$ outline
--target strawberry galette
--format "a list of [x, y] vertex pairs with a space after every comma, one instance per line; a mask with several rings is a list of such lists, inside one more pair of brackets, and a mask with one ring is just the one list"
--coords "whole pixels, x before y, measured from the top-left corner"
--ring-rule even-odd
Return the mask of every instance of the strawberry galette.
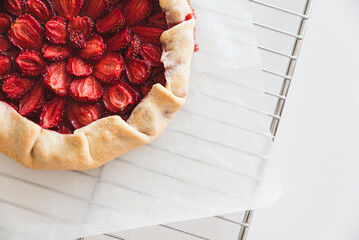
[[187, 0], [3, 0], [0, 5], [0, 151], [27, 167], [38, 169], [66, 169], [79, 170], [95, 168], [128, 151], [149, 143], [159, 136], [174, 115], [183, 104], [187, 93], [191, 58], [195, 49], [194, 38], [195, 18]]

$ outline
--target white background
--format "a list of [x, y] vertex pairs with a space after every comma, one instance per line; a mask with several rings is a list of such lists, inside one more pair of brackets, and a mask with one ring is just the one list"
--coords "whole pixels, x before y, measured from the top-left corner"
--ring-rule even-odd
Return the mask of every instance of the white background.
[[284, 193], [281, 199], [273, 206], [258, 210], [255, 213], [248, 239], [253, 240], [297, 240], [301, 239], [350, 240], [359, 240], [359, 94], [359, 79], [358, 75], [359, 65], [359, 0], [315, 0], [314, 6], [295, 74], [276, 141], [276, 154], [280, 164]]

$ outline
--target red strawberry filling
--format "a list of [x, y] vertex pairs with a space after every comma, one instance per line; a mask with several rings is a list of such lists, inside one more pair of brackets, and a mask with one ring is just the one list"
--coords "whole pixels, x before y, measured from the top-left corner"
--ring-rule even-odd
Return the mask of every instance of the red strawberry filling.
[[103, 102], [106, 109], [111, 112], [115, 113], [120, 112], [124, 112], [133, 106], [139, 99], [139, 95], [134, 89], [124, 82], [121, 81], [115, 85], [110, 86], [105, 89], [103, 97]]
[[46, 129], [54, 127], [58, 125], [61, 121], [62, 120], [65, 109], [66, 100], [63, 98], [55, 97], [50, 101], [45, 104], [39, 117], [39, 125], [44, 128]]
[[137, 85], [144, 84], [148, 78], [149, 80], [151, 67], [150, 66], [146, 61], [138, 59], [134, 59], [127, 62], [126, 75], [129, 81], [133, 84]]
[[83, 9], [83, 15], [86, 16], [90, 17], [91, 19], [96, 20], [101, 16], [103, 15], [107, 8], [107, 1], [105, 0], [87, 0], [85, 5]]
[[34, 50], [24, 50], [17, 56], [16, 61], [18, 67], [22, 75], [28, 77], [33, 77], [38, 76], [42, 74], [46, 66], [46, 64], [45, 60], [41, 54], [38, 51]]
[[106, 84], [112, 84], [117, 82], [120, 78], [123, 70], [124, 70], [125, 66], [123, 58], [119, 53], [107, 53], [104, 57], [97, 62], [94, 68], [94, 72], [93, 73], [95, 77], [96, 77], [102, 82]]
[[162, 65], [161, 58], [162, 54], [162, 50], [161, 47], [154, 45], [146, 43], [145, 43], [141, 45], [141, 49], [140, 52], [143, 59], [147, 61], [148, 64], [152, 66], [157, 67]]
[[105, 17], [103, 19], [97, 20], [96, 25], [96, 29], [99, 33], [103, 33], [116, 32], [124, 26], [125, 22], [125, 18], [122, 16], [121, 9], [117, 8], [115, 8]]
[[149, 20], [148, 20], [151, 25], [154, 25], [165, 29], [166, 27], [167, 29], [167, 24], [165, 16], [165, 13], [164, 12], [160, 12], [150, 17]]
[[8, 34], [9, 38], [13, 45], [14, 45], [22, 50], [27, 49], [40, 50], [43, 44], [43, 40], [44, 36], [43, 30], [40, 24], [36, 20], [33, 16], [26, 14], [27, 15], [22, 15], [18, 17], [12, 25], [10, 30]]
[[128, 47], [125, 53], [125, 58], [128, 59], [132, 59], [136, 57], [139, 53], [141, 47], [140, 46], [140, 41], [139, 37], [135, 34], [133, 34], [132, 39], [129, 46]]
[[16, 16], [20, 16], [23, 11], [24, 3], [23, 5], [23, 0], [4, 0], [4, 6], [7, 11], [12, 14]]
[[45, 34], [48, 40], [53, 43], [56, 44], [65, 44], [67, 41], [68, 37], [67, 26], [67, 22], [65, 18], [61, 17], [54, 17], [47, 22], [45, 26]]
[[12, 59], [10, 55], [2, 53], [0, 53], [0, 79], [4, 78], [7, 75], [11, 72], [12, 66]]
[[78, 103], [73, 101], [69, 101], [66, 109], [67, 117], [74, 129], [77, 129], [86, 126], [95, 121], [101, 118], [101, 110], [98, 104], [97, 103], [91, 104], [86, 104]]
[[64, 134], [69, 134], [77, 129], [88, 125], [102, 117], [118, 115], [126, 121], [135, 107], [151, 90], [154, 84], [166, 85], [163, 63], [161, 61], [162, 51], [160, 37], [168, 27], [165, 14], [161, 9], [157, 0], [21, 0], [4, 0], [0, 9], [5, 9], [7, 13], [0, 13], [0, 77], [1, 81], [0, 100], [6, 102], [23, 116], [45, 128]]
[[25, 78], [21, 77], [17, 74], [12, 74], [14, 75], [9, 75], [4, 81], [2, 86], [2, 90], [6, 93], [8, 97], [14, 99], [18, 99], [24, 96], [25, 93], [30, 89], [34, 82], [32, 79]]
[[88, 60], [95, 61], [99, 59], [100, 59], [104, 52], [106, 47], [102, 38], [98, 35], [94, 35], [86, 42], [86, 46], [78, 53], [80, 57], [81, 57]]
[[58, 63], [52, 63], [51, 65], [47, 66], [43, 75], [43, 81], [44, 85], [52, 91], [52, 92], [61, 97], [67, 96], [68, 94], [67, 89], [69, 85], [71, 80], [66, 71], [66, 62], [60, 62]]
[[81, 49], [85, 47], [86, 45], [86, 43], [84, 34], [80, 31], [78, 30], [77, 30], [70, 32], [70, 34], [69, 39], [73, 47], [77, 49]]
[[74, 56], [69, 59], [67, 63], [67, 72], [70, 74], [77, 76], [77, 77], [86, 76], [90, 75], [92, 73], [93, 69], [92, 65], [87, 63], [82, 59], [78, 57]]
[[86, 40], [92, 33], [94, 24], [91, 18], [84, 16], [86, 17], [74, 17], [69, 20], [68, 25], [68, 32], [70, 33], [76, 30], [77, 30], [83, 33]]
[[129, 25], [133, 25], [134, 24], [142, 21], [147, 18], [151, 14], [152, 8], [152, 4], [151, 0], [128, 0], [126, 3], [125, 7], [123, 8], [123, 12], [126, 19], [126, 23]]
[[82, 7], [84, 0], [52, 0], [52, 2], [56, 11], [59, 15], [64, 17], [67, 19], [69, 19], [78, 15]]
[[20, 100], [18, 112], [22, 115], [25, 116], [31, 116], [38, 113], [38, 112], [42, 107], [45, 102], [45, 90], [40, 81], [38, 81], [25, 96]]
[[160, 43], [160, 37], [164, 31], [162, 28], [156, 26], [146, 25], [138, 25], [131, 27], [131, 31], [136, 34], [140, 37], [141, 41], [146, 42], [157, 44]]
[[9, 40], [6, 36], [0, 35], [0, 52], [5, 52], [9, 50], [12, 46], [11, 42]]
[[88, 77], [81, 78], [77, 78], [72, 81], [69, 88], [70, 96], [71, 94], [72, 98], [80, 102], [95, 102], [99, 100], [102, 96], [103, 91], [102, 86], [102, 85], [96, 78], [92, 76], [88, 76]]
[[111, 37], [106, 40], [106, 44], [108, 49], [108, 51], [119, 51], [127, 47], [129, 44], [131, 40], [131, 34], [129, 30], [130, 29], [125, 28], [125, 29], [115, 34]]
[[12, 19], [9, 15], [1, 13], [0, 14], [0, 34], [4, 34], [10, 27], [12, 20]]
[[53, 5], [47, 0], [27, 0], [25, 3], [25, 11], [35, 17], [40, 23], [44, 24], [54, 16], [55, 14], [53, 7]]
[[46, 43], [42, 46], [41, 51], [44, 57], [50, 61], [56, 62], [58, 61], [62, 61], [70, 57], [70, 56], [72, 52], [72, 48], [68, 47], [69, 46], [58, 45], [54, 45]]

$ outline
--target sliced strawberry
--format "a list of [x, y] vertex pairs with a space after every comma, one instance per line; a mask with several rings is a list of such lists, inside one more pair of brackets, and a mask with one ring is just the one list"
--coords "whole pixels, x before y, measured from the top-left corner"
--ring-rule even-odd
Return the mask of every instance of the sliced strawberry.
[[53, 45], [45, 43], [41, 49], [41, 52], [45, 58], [51, 61], [62, 61], [70, 57], [71, 53], [72, 53], [72, 49], [66, 46], [58, 45]]
[[16, 20], [12, 25], [8, 35], [11, 42], [16, 46], [22, 50], [27, 49], [39, 50], [43, 44], [43, 40], [44, 36], [43, 30], [41, 26], [31, 15], [26, 14], [19, 16]]
[[87, 63], [82, 59], [78, 57], [74, 56], [75, 57], [72, 57], [68, 60], [66, 69], [69, 74], [72, 74], [79, 77], [84, 76], [88, 76], [92, 73], [93, 69], [92, 65], [91, 65]]
[[46, 23], [45, 28], [45, 34], [48, 40], [55, 44], [63, 44], [67, 43], [68, 35], [66, 19], [62, 17], [54, 17]]
[[59, 15], [69, 19], [78, 15], [81, 9], [84, 2], [84, 0], [52, 0], [53, 6], [54, 4], [55, 9]]
[[69, 92], [72, 98], [80, 102], [93, 102], [98, 101], [101, 97], [103, 93], [102, 85], [101, 84], [96, 78], [92, 76], [87, 76], [89, 77], [78, 78], [74, 79], [71, 83], [69, 88]]
[[47, 87], [57, 95], [60, 96], [67, 96], [68, 94], [67, 89], [69, 85], [71, 80], [66, 71], [66, 62], [61, 62], [57, 63], [52, 63], [51, 65], [47, 66], [44, 73], [43, 74], [43, 81], [46, 87]]
[[89, 39], [88, 38], [92, 33], [94, 24], [91, 18], [85, 16], [85, 17], [72, 17], [68, 23], [68, 32], [71, 33], [71, 32], [76, 30], [81, 31], [84, 35], [85, 39]]
[[86, 126], [93, 122], [97, 120], [101, 117], [101, 110], [98, 104], [86, 104], [78, 103], [73, 101], [69, 101], [66, 107], [66, 111], [67, 117], [72, 126], [76, 129]]
[[2, 34], [6, 32], [10, 27], [11, 25], [12, 19], [9, 15], [2, 13], [0, 13], [0, 34]]
[[44, 24], [52, 18], [55, 14], [55, 12], [52, 4], [47, 0], [27, 0], [25, 3], [25, 11], [35, 17], [40, 23]]
[[96, 25], [96, 30], [100, 33], [105, 33], [116, 32], [118, 31], [124, 26], [125, 22], [125, 18], [122, 16], [121, 9], [117, 8], [114, 8], [109, 14], [103, 18], [99, 20], [97, 20]]
[[87, 0], [83, 10], [83, 15], [86, 16], [87, 16], [94, 20], [98, 19], [99, 17], [103, 15], [107, 8], [107, 1], [105, 0]]
[[29, 116], [37, 112], [40, 110], [45, 102], [45, 90], [40, 81], [37, 81], [31, 89], [25, 96], [25, 97], [20, 100], [18, 113], [19, 112], [22, 116]]
[[131, 42], [127, 49], [125, 53], [125, 58], [128, 59], [132, 59], [136, 57], [139, 53], [140, 49], [140, 40], [139, 38], [135, 33], [132, 37]]
[[7, 11], [16, 16], [18, 16], [22, 14], [23, 10], [23, 0], [4, 0], [4, 6]]
[[68, 120], [67, 121], [67, 117], [66, 119], [62, 119], [64, 120], [56, 126], [56, 131], [62, 134], [72, 134], [73, 132], [72, 127]]
[[46, 66], [46, 64], [45, 60], [41, 54], [38, 51], [34, 50], [23, 50], [18, 56], [15, 60], [19, 68], [22, 75], [28, 77], [33, 77], [38, 76], [42, 74]]
[[162, 65], [161, 58], [162, 54], [162, 50], [161, 47], [154, 45], [146, 43], [145, 43], [141, 45], [141, 49], [140, 51], [141, 55], [145, 61], [146, 60], [151, 66], [157, 67]]
[[146, 82], [150, 76], [151, 72], [151, 68], [147, 62], [143, 60], [137, 59], [131, 59], [127, 64], [126, 71], [126, 75], [129, 81], [133, 84], [137, 85], [142, 84]]
[[164, 87], [166, 87], [166, 83], [167, 83], [165, 76], [164, 71], [163, 72], [159, 72], [153, 79], [153, 80], [155, 84], [158, 83], [162, 85]]
[[132, 27], [131, 26], [131, 31], [136, 34], [140, 36], [141, 41], [146, 42], [153, 43], [157, 44], [160, 43], [160, 37], [164, 31], [163, 29], [155, 26], [143, 25], [137, 25]]
[[93, 35], [88, 41], [87, 40], [86, 47], [84, 48], [79, 52], [79, 56], [88, 60], [95, 61], [99, 59], [103, 54], [105, 50], [105, 44], [102, 38], [103, 37], [101, 37], [97, 35]]
[[12, 66], [12, 59], [10, 55], [4, 53], [0, 53], [0, 79], [4, 78], [7, 75], [11, 72]]
[[126, 28], [125, 29], [113, 35], [113, 36], [106, 40], [106, 44], [109, 51], [119, 51], [127, 47], [131, 41], [131, 35], [130, 31]]
[[65, 110], [66, 100], [63, 98], [55, 97], [50, 101], [45, 104], [39, 117], [39, 125], [43, 128], [47, 129], [52, 128], [56, 126], [62, 121]]
[[12, 46], [11, 42], [9, 40], [6, 36], [2, 35], [0, 35], [0, 52], [4, 52], [9, 50]]
[[25, 95], [27, 91], [29, 91], [34, 82], [32, 79], [24, 78], [21, 77], [17, 74], [11, 74], [13, 75], [9, 75], [4, 81], [4, 85], [3, 83], [2, 89], [7, 95], [9, 97], [14, 99], [18, 99]]
[[152, 25], [157, 26], [164, 29], [167, 29], [168, 26], [167, 25], [165, 13], [161, 11], [161, 12], [158, 13], [151, 16], [148, 20], [148, 22]]
[[125, 112], [130, 109], [134, 104], [138, 102], [139, 98], [139, 94], [131, 87], [129, 85], [122, 81], [121, 81], [115, 85], [109, 86], [105, 88], [103, 97], [103, 101], [105, 108], [109, 111], [113, 113], [121, 112]]
[[140, 22], [147, 18], [150, 14], [152, 10], [152, 5], [151, 0], [128, 0], [123, 10], [123, 13], [126, 19], [127, 26], [128, 25], [132, 25], [136, 23]]
[[77, 49], [81, 49], [85, 47], [86, 46], [86, 42], [84, 34], [80, 31], [79, 30], [75, 30], [75, 31], [70, 32], [69, 39], [71, 43], [72, 46]]
[[122, 72], [125, 68], [125, 64], [122, 56], [118, 53], [107, 53], [103, 58], [98, 61], [94, 67], [94, 73], [93, 71], [94, 76], [100, 80], [102, 82], [106, 84], [111, 84], [116, 82], [120, 79]]

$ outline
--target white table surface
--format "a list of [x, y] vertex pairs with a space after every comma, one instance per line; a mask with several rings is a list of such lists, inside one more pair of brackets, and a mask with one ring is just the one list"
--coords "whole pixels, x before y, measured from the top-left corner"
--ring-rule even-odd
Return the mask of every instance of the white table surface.
[[284, 191], [282, 198], [274, 205], [256, 211], [254, 217], [248, 240], [317, 240], [321, 239], [330, 240], [359, 240], [359, 79], [358, 75], [359, 65], [359, 0], [315, 0], [312, 14], [289, 95], [276, 141], [276, 152], [282, 176]]

